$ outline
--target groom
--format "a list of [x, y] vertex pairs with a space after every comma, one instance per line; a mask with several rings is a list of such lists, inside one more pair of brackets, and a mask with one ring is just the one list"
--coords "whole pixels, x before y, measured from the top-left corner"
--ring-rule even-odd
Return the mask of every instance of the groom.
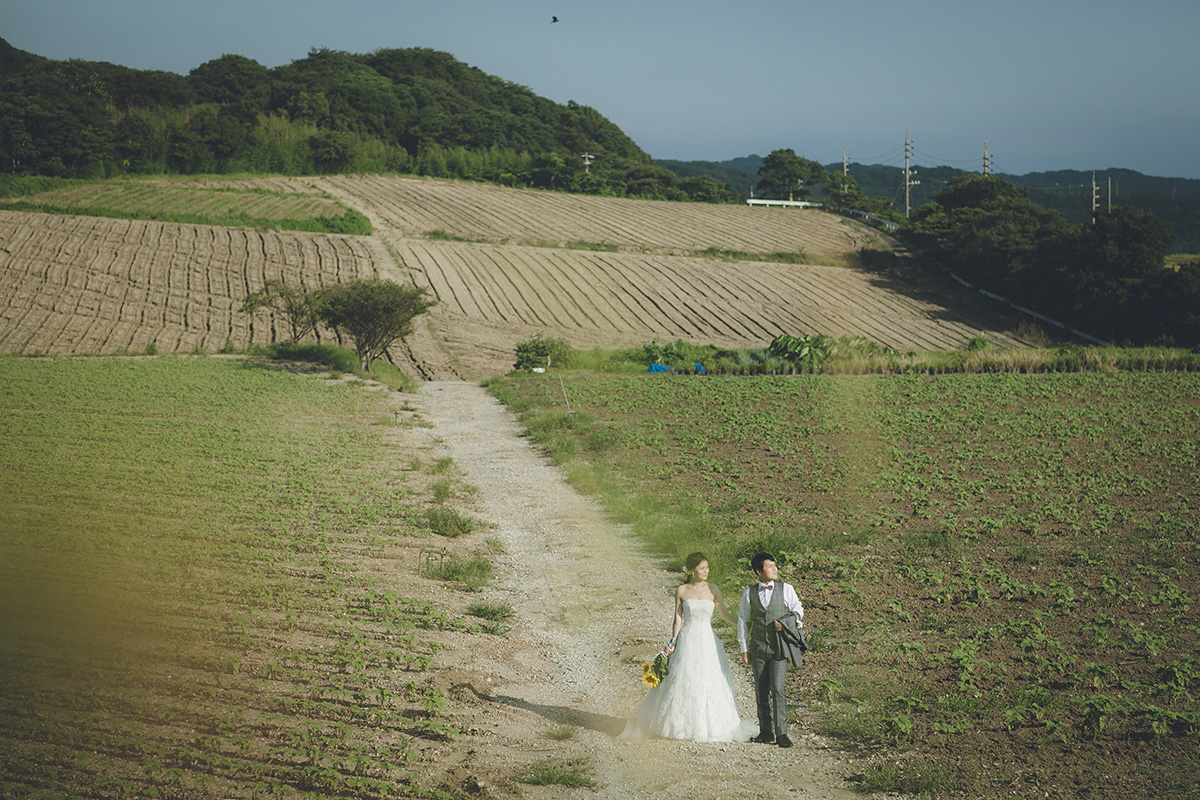
[[[804, 610], [794, 588], [789, 584], [778, 581], [778, 570], [773, 556], [760, 552], [752, 558], [751, 567], [759, 581], [746, 589], [742, 596], [737, 617], [737, 631], [743, 664], [752, 664], [760, 734], [753, 740], [762, 743], [775, 743], [782, 747], [791, 747], [792, 743], [787, 734], [787, 713], [785, 677], [788, 660], [787, 646], [780, 634], [786, 628], [796, 634], [802, 624]], [[798, 654], [794, 663], [799, 664]]]

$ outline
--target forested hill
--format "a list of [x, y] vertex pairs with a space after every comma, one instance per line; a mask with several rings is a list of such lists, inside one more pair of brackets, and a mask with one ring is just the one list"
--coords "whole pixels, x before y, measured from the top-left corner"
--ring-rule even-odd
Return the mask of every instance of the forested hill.
[[[572, 102], [563, 105], [458, 61], [449, 54], [427, 49], [386, 49], [363, 55], [320, 49], [286, 65], [271, 69], [240, 55], [225, 55], [197, 66], [186, 75], [133, 69], [102, 62], [52, 60], [21, 51], [0, 39], [0, 172], [65, 177], [97, 177], [122, 174], [181, 174], [247, 172], [297, 174], [376, 171], [395, 171], [605, 193], [703, 199], [722, 188], [709, 178], [686, 182], [657, 165], [614, 124], [592, 108]], [[590, 166], [584, 163], [584, 153], [594, 157]]]

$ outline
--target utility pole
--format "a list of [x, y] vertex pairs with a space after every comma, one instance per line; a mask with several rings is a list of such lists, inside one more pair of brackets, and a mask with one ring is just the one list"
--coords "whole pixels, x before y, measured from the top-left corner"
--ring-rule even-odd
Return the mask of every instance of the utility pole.
[[1111, 212], [1112, 206], [1112, 179], [1110, 174], [1108, 177], [1107, 208], [1110, 213]]
[[905, 214], [907, 219], [910, 214], [910, 188], [915, 185], [919, 185], [919, 181], [912, 180], [912, 176], [916, 171], [910, 168], [910, 160], [912, 152], [911, 141], [906, 130], [905, 141], [905, 157], [904, 180], [905, 208]]
[[844, 177], [848, 176], [848, 163], [845, 149], [843, 149], [843, 175]]
[[581, 157], [585, 166], [585, 174], [590, 174], [590, 164], [594, 162], [595, 156], [589, 153], [583, 153]]
[[988, 152], [986, 140], [984, 143], [983, 168], [983, 174], [985, 177], [989, 175], [991, 170], [991, 160]]

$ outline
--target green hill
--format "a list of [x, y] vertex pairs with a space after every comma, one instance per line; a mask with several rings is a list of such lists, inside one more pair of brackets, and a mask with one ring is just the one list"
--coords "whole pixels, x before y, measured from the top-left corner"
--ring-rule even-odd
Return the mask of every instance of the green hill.
[[692, 178], [702, 176], [708, 176], [727, 184], [732, 192], [740, 198], [748, 197], [757, 180], [756, 173], [762, 162], [762, 157], [753, 155], [744, 158], [723, 162], [699, 161], [684, 161], [656, 159], [654, 163], [669, 170], [681, 178]]
[[130, 174], [402, 172], [580, 191], [684, 199], [719, 199], [710, 179], [686, 182], [659, 166], [613, 123], [592, 108], [571, 101], [563, 105], [456, 60], [450, 54], [422, 48], [383, 49], [364, 55], [321, 49], [273, 70], [240, 55], [225, 55], [195, 67], [188, 75], [132, 69], [104, 62], [51, 60], [19, 50], [0, 39], [0, 171], [16, 174], [91, 178]]

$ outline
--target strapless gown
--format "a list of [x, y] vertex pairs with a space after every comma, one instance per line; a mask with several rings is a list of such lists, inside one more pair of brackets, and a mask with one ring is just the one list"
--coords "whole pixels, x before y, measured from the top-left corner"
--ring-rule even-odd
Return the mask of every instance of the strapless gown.
[[705, 599], [687, 599], [682, 604], [683, 624], [677, 639], [676, 649], [669, 660], [669, 673], [659, 685], [651, 690], [618, 738], [631, 739], [656, 737], [707, 742], [747, 741], [752, 734], [751, 728], [741, 720], [734, 697], [729, 663], [721, 643], [713, 632], [711, 623], [715, 608], [714, 601]]

